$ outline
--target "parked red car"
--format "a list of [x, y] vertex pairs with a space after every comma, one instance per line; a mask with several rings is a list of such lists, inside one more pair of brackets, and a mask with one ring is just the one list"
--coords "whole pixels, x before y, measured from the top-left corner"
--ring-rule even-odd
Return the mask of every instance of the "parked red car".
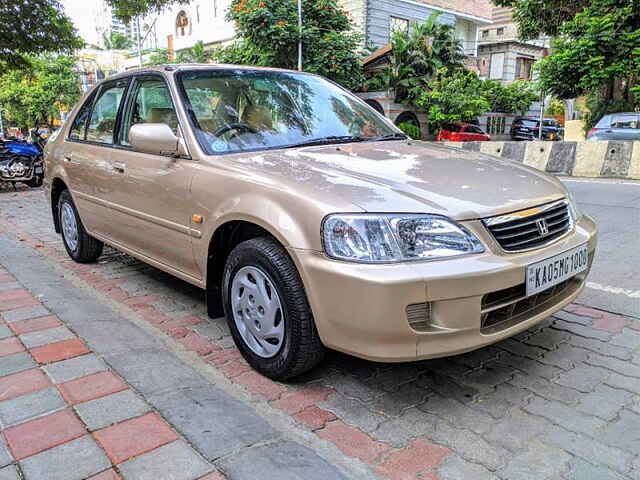
[[492, 138], [476, 125], [464, 122], [457, 122], [444, 126], [436, 137], [436, 141], [451, 141], [455, 142], [474, 141], [490, 141]]

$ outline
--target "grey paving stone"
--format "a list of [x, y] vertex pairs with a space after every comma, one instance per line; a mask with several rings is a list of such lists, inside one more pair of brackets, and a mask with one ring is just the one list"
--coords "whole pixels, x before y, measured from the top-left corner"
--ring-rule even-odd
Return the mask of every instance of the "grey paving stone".
[[66, 404], [63, 398], [55, 388], [51, 387], [42, 390], [1, 402], [0, 403], [0, 424], [5, 428], [64, 408]]
[[203, 336], [213, 340], [218, 340], [225, 336], [230, 335], [228, 328], [225, 323], [216, 319], [194, 325], [189, 328], [195, 332]]
[[604, 330], [596, 329], [586, 326], [562, 320], [556, 320], [552, 328], [569, 332], [582, 337], [592, 338], [603, 341], [609, 341], [613, 333]]
[[432, 394], [431, 390], [427, 388], [418, 386], [414, 383], [409, 383], [399, 387], [398, 391], [386, 392], [382, 395], [377, 397], [366, 406], [374, 412], [381, 412], [387, 417], [399, 416], [404, 411], [409, 408], [421, 405], [425, 402], [427, 397]]
[[575, 408], [567, 406], [559, 402], [549, 400], [539, 397], [534, 397], [524, 409], [526, 411], [535, 415], [545, 417], [553, 423], [562, 426], [568, 430], [585, 433], [591, 436], [596, 435], [598, 431], [605, 427], [606, 422], [596, 417], [579, 412]]
[[13, 459], [7, 447], [6, 442], [4, 439], [4, 437], [0, 436], [0, 468], [5, 466], [9, 464], [13, 461]]
[[633, 398], [633, 394], [626, 391], [612, 388], [605, 385], [599, 385], [594, 391], [582, 397], [577, 406], [577, 410], [587, 414], [596, 416], [608, 421], [613, 420], [621, 409]]
[[438, 478], [442, 480], [461, 480], [465, 479], [472, 480], [498, 480], [498, 478], [483, 466], [468, 462], [457, 455], [450, 455], [444, 459], [441, 466], [437, 470]]
[[489, 444], [484, 438], [468, 430], [455, 428], [451, 426], [445, 421], [439, 420], [436, 424], [436, 429], [428, 435], [430, 440], [443, 445], [447, 446], [456, 453], [472, 463], [480, 464], [492, 471], [496, 470], [504, 466], [507, 460], [511, 455], [509, 451], [499, 446]]
[[573, 369], [559, 375], [557, 379], [555, 379], [555, 383], [586, 393], [591, 392], [609, 376], [609, 373], [604, 369], [583, 364], [580, 364]]
[[553, 428], [544, 434], [540, 439], [542, 442], [565, 450], [580, 458], [596, 465], [606, 466], [620, 473], [628, 471], [634, 456], [617, 448], [611, 447], [580, 434], [569, 432], [560, 428]]
[[16, 282], [12, 282], [10, 283], [6, 283], [0, 284], [0, 292], [12, 290], [21, 288], [20, 284]]
[[627, 348], [612, 344], [611, 342], [604, 342], [590, 338], [586, 338], [575, 335], [570, 337], [569, 343], [574, 346], [595, 352], [607, 356], [613, 356], [622, 360], [629, 360], [632, 356], [631, 350]]
[[541, 348], [525, 344], [511, 338], [497, 344], [497, 347], [516, 355], [522, 356], [533, 359], [537, 359], [547, 351]]
[[490, 442], [501, 446], [511, 451], [518, 451], [524, 449], [531, 440], [536, 438], [546, 431], [550, 427], [550, 423], [546, 419], [526, 413], [521, 408], [512, 410], [504, 419], [495, 424], [493, 429], [484, 437]]
[[2, 317], [5, 321], [9, 323], [50, 315], [49, 310], [42, 306], [35, 307], [26, 307], [17, 309], [1, 313]]
[[111, 465], [103, 450], [99, 447], [89, 434], [82, 437], [22, 460], [20, 465], [27, 480], [82, 480], [106, 469]]
[[330, 396], [327, 400], [320, 403], [321, 407], [334, 413], [347, 423], [357, 426], [363, 430], [369, 432], [374, 430], [383, 422], [389, 418], [389, 417], [380, 413], [380, 411], [375, 411], [358, 400], [346, 397], [341, 394], [336, 392]]
[[559, 311], [554, 314], [553, 317], [569, 322], [580, 324], [586, 326], [591, 326], [593, 322], [593, 319], [589, 317], [578, 315], [565, 311]]
[[637, 395], [640, 395], [640, 379], [631, 377], [624, 376], [616, 373], [612, 373], [612, 374], [608, 376], [605, 382], [606, 384], [615, 388], [626, 390], [631, 392]]
[[[636, 365], [627, 361], [620, 360], [616, 358], [603, 356], [595, 354], [590, 354], [588, 357], [587, 362], [592, 365], [606, 368], [622, 375], [640, 378], [640, 365]], [[639, 342], [638, 346], [640, 346]]]
[[466, 428], [478, 434], [484, 434], [488, 432], [494, 423], [494, 419], [487, 414], [464, 405], [452, 399], [447, 398], [436, 395], [429, 398], [426, 403], [418, 407], [418, 409], [441, 418], [451, 423], [460, 428]]
[[602, 442], [637, 454], [640, 453], [640, 415], [626, 410], [623, 410], [620, 414], [618, 419], [606, 425], [600, 438]]
[[23, 352], [0, 358], [0, 376], [5, 376], [35, 367], [37, 365], [31, 356], [28, 352]]
[[212, 465], [207, 462], [182, 440], [178, 440], [127, 461], [117, 467], [125, 480], [194, 480], [201, 477], [213, 470]]
[[400, 448], [405, 446], [414, 438], [428, 437], [436, 428], [438, 422], [438, 418], [432, 415], [427, 414], [415, 408], [412, 408], [405, 411], [400, 417], [389, 420], [381, 424], [378, 429], [371, 434], [375, 438], [380, 441], [391, 444], [395, 447]]
[[557, 349], [546, 353], [537, 361], [550, 365], [555, 366], [564, 370], [571, 370], [577, 365], [583, 362], [589, 356], [589, 351], [581, 348], [577, 348], [568, 344], [563, 344]]
[[620, 346], [632, 349], [636, 349], [640, 344], [640, 332], [628, 328], [624, 328], [622, 332], [611, 339], [611, 343]]
[[622, 476], [607, 468], [596, 466], [586, 461], [579, 458], [575, 458], [570, 463], [570, 469], [562, 476], [566, 480], [586, 480], [590, 479], [599, 480], [623, 480], [628, 477]]
[[105, 427], [109, 425], [142, 415], [150, 410], [149, 405], [139, 397], [131, 390], [126, 390], [77, 405], [74, 408], [91, 432]]
[[8, 338], [9, 337], [13, 336], [13, 332], [5, 325], [0, 325], [0, 339]]
[[254, 480], [258, 478], [285, 480], [321, 480], [334, 479], [338, 480], [348, 478], [334, 466], [330, 464], [308, 448], [293, 442], [287, 441], [258, 446], [240, 451], [238, 454], [223, 459], [219, 464], [226, 475], [230, 478], [240, 480]]
[[423, 374], [418, 380], [418, 385], [430, 388], [444, 397], [453, 398], [463, 403], [468, 403], [473, 401], [474, 397], [480, 393], [476, 388], [461, 383], [461, 382], [437, 373]]
[[557, 330], [550, 328], [546, 328], [528, 337], [524, 343], [544, 348], [544, 349], [551, 350], [555, 348], [560, 344], [569, 340], [571, 336], [568, 332]]
[[502, 419], [515, 407], [524, 405], [529, 397], [533, 395], [530, 391], [523, 388], [516, 387], [512, 384], [506, 383], [497, 386], [495, 390], [477, 396], [475, 400], [468, 404], [471, 408], [480, 410], [490, 415], [495, 419]]
[[325, 385], [333, 388], [347, 397], [354, 398], [363, 402], [368, 402], [372, 400], [377, 396], [382, 395], [383, 391], [374, 388], [358, 379], [342, 374], [331, 374], [325, 378], [322, 382]]
[[25, 347], [29, 349], [41, 346], [46, 344], [53, 343], [75, 338], [75, 336], [66, 326], [61, 326], [55, 328], [24, 334], [19, 336], [20, 339], [25, 346]]
[[77, 357], [47, 365], [42, 368], [55, 384], [61, 383], [102, 371], [107, 369], [105, 364], [93, 354], [89, 354]]
[[[226, 394], [216, 387], [211, 385], [197, 387], [187, 387], [171, 392], [166, 391], [146, 396], [147, 401], [161, 412], [163, 417], [185, 436], [196, 449], [209, 460], [213, 460], [254, 444], [279, 439], [282, 435], [272, 427], [249, 406]], [[203, 422], [203, 419], [215, 419], [215, 421]]]
[[522, 453], [517, 455], [510, 459], [507, 465], [500, 473], [503, 478], [512, 479], [545, 480], [552, 478], [557, 478], [563, 473], [567, 471], [569, 462], [572, 457], [562, 449], [550, 447], [537, 441], [533, 441], [528, 444], [527, 450]]
[[0, 480], [20, 480], [20, 478], [16, 468], [14, 465], [10, 465], [0, 469]]
[[580, 392], [548, 381], [542, 378], [523, 375], [517, 375], [509, 382], [517, 387], [524, 388], [538, 395], [548, 399], [557, 400], [565, 403], [572, 404], [576, 402], [581, 396]]
[[480, 391], [488, 391], [493, 389], [500, 384], [504, 383], [511, 379], [517, 371], [511, 367], [505, 367], [496, 365], [491, 367], [483, 368], [474, 371], [460, 380], [465, 384]]

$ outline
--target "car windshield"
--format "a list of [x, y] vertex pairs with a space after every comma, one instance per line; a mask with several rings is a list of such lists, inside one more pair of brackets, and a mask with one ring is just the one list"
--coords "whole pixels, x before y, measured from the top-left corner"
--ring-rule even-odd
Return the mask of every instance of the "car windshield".
[[183, 95], [190, 118], [202, 148], [209, 154], [217, 154], [328, 143], [337, 143], [351, 141], [377, 141], [406, 137], [370, 107], [343, 89], [317, 76], [296, 73], [247, 70], [204, 70], [183, 72], [178, 75], [178, 85]]

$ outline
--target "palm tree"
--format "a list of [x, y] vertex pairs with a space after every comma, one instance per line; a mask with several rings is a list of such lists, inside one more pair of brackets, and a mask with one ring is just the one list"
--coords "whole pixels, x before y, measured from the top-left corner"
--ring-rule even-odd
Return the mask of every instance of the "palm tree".
[[185, 49], [179, 52], [177, 59], [178, 59], [178, 63], [209, 63], [213, 57], [212, 52], [206, 50], [203, 41], [198, 41], [190, 48]]
[[439, 15], [436, 11], [426, 22], [420, 24], [416, 22], [411, 24], [408, 32], [399, 30], [392, 33], [392, 42], [393, 48], [389, 58], [389, 65], [386, 73], [388, 78], [390, 88], [395, 89], [396, 102], [410, 101], [419, 95], [427, 81], [435, 77], [439, 70], [446, 68], [452, 71], [463, 68], [464, 55], [461, 42], [455, 36], [455, 30], [453, 26], [436, 22]]
[[106, 50], [124, 50], [129, 49], [132, 45], [131, 40], [126, 36], [118, 32], [111, 32], [108, 36], [105, 32], [103, 35], [103, 40]]

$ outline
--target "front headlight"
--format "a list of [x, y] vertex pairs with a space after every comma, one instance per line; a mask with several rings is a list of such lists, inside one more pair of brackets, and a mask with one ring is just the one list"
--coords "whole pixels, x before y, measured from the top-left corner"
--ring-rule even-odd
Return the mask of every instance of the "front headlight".
[[574, 222], [577, 222], [583, 215], [571, 191], [567, 187], [563, 185], [567, 198], [569, 201], [569, 205], [573, 216]]
[[463, 227], [448, 218], [436, 215], [422, 214], [388, 214], [382, 215], [360, 214], [334, 214], [326, 217], [322, 226], [322, 235], [325, 252], [332, 258], [349, 261], [369, 263], [387, 263], [417, 260], [429, 260], [483, 252], [484, 248], [477, 238]]

